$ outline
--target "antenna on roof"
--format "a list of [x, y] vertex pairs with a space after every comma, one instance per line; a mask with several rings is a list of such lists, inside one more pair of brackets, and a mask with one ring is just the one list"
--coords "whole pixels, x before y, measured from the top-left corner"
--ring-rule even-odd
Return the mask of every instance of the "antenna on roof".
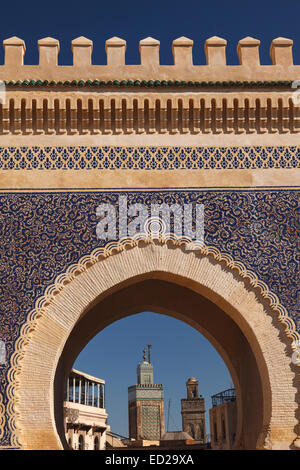
[[150, 344], [146, 345], [148, 346], [148, 362], [151, 363], [151, 359], [150, 352], [152, 345]]

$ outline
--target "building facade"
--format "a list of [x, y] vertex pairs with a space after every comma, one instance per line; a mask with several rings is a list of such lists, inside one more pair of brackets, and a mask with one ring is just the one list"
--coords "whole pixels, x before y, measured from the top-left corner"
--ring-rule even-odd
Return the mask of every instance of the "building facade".
[[233, 448], [236, 438], [237, 414], [237, 406], [235, 389], [229, 389], [212, 396], [212, 407], [209, 411], [211, 442], [211, 449], [228, 450]]
[[72, 369], [67, 382], [64, 405], [65, 429], [66, 438], [70, 449], [75, 450], [104, 450], [106, 447], [106, 433], [109, 428], [107, 424], [107, 415], [105, 407], [105, 381], [79, 371]]
[[137, 384], [128, 387], [129, 433], [129, 439], [148, 441], [159, 441], [164, 433], [164, 396], [162, 384], [154, 384], [153, 373], [153, 366], [150, 361], [150, 357], [146, 362], [146, 357], [144, 353], [144, 359], [142, 363], [138, 364], [137, 371]]
[[201, 394], [199, 397], [198, 386], [199, 382], [193, 377], [190, 377], [186, 383], [187, 393], [187, 398], [181, 399], [182, 430], [191, 436], [195, 441], [199, 441], [202, 443], [206, 443], [205, 409], [205, 401]]
[[[11, 449], [67, 449], [64, 436], [63, 403], [64, 384], [74, 361], [88, 340], [108, 325], [146, 306], [153, 311], [166, 312], [203, 332], [222, 357], [235, 380], [238, 410], [235, 449], [300, 449], [299, 396], [300, 316], [297, 308], [298, 230], [296, 211], [299, 199], [300, 123], [299, 86], [300, 66], [293, 63], [293, 40], [280, 37], [270, 43], [271, 64], [260, 63], [260, 40], [246, 36], [237, 43], [238, 65], [227, 64], [226, 40], [214, 36], [203, 43], [206, 64], [194, 65], [193, 58], [200, 47], [182, 36], [172, 42], [173, 65], [160, 64], [160, 42], [150, 37], [139, 42], [140, 60], [136, 65], [126, 64], [126, 40], [114, 37], [105, 42], [107, 60], [103, 65], [93, 63], [93, 41], [80, 36], [72, 41], [73, 65], [61, 65], [59, 58], [60, 45], [57, 39], [48, 37], [38, 40], [39, 64], [25, 64], [26, 45], [22, 39], [13, 36], [4, 40], [4, 64], [0, 66], [0, 78], [5, 86], [5, 98], [0, 104], [0, 239], [1, 246], [0, 287], [1, 335], [0, 446]], [[101, 217], [97, 209], [101, 203], [119, 213], [119, 196], [126, 196], [130, 205], [143, 203], [150, 214], [152, 203], [188, 205], [203, 204], [205, 212], [204, 246], [193, 251], [189, 250], [190, 237], [177, 238], [167, 231], [154, 240], [147, 232], [142, 239], [134, 238], [128, 229], [113, 239], [98, 238], [97, 230]]]

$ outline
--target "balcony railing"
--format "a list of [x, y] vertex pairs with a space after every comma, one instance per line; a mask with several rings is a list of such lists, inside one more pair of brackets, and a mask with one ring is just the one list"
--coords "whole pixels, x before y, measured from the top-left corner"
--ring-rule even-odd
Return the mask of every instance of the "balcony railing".
[[236, 401], [236, 392], [234, 388], [230, 389], [228, 389], [212, 396], [211, 395], [212, 401], [212, 406], [214, 407], [228, 402], [232, 402]]

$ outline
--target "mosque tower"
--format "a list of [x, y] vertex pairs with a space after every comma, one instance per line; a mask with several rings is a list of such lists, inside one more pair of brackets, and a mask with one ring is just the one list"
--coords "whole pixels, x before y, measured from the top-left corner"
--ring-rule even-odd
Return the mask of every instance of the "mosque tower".
[[182, 430], [186, 432], [192, 436], [196, 441], [201, 441], [202, 443], [206, 443], [205, 414], [205, 403], [204, 399], [201, 394], [199, 397], [198, 386], [199, 382], [193, 376], [187, 380], [186, 384], [187, 392], [187, 398], [181, 399], [182, 428]]
[[155, 441], [160, 440], [164, 433], [164, 407], [163, 384], [154, 384], [153, 375], [153, 365], [151, 364], [150, 353], [151, 345], [148, 345], [148, 360], [146, 360], [146, 349], [144, 349], [143, 362], [139, 363], [137, 367], [137, 384], [128, 387], [129, 432], [129, 437], [138, 440], [150, 440]]

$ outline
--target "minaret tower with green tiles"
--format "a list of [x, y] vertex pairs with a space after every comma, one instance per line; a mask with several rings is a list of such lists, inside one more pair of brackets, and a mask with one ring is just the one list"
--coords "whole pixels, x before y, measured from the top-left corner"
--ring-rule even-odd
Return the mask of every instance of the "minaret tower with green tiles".
[[150, 440], [155, 441], [160, 440], [164, 432], [164, 407], [163, 384], [154, 384], [153, 375], [153, 365], [151, 364], [150, 353], [151, 345], [148, 345], [148, 360], [146, 360], [146, 349], [144, 349], [143, 362], [139, 363], [137, 367], [137, 384], [128, 387], [129, 432], [129, 438], [139, 440]]

